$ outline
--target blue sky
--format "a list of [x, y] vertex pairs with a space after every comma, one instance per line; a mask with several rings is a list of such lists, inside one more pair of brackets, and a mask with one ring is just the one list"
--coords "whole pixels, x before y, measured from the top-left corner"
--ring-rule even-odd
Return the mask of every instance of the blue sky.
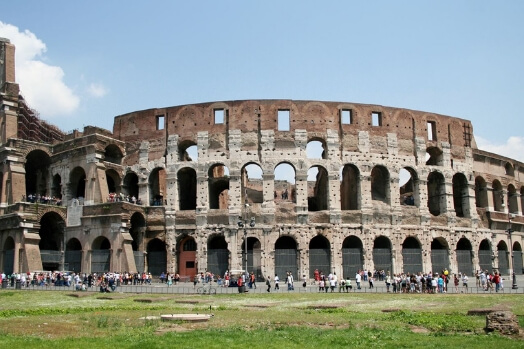
[[41, 117], [67, 131], [87, 125], [95, 125], [112, 130], [113, 117], [137, 110], [219, 100], [256, 99], [305, 99], [377, 104], [432, 112], [468, 119], [473, 123], [475, 136], [480, 148], [524, 161], [524, 119], [520, 114], [520, 103], [524, 96], [524, 1], [332, 1], [328, 2], [308, 1], [93, 1], [85, 2], [20, 0], [4, 5], [0, 13], [0, 37], [8, 37], [17, 47], [17, 81], [30, 105], [40, 112]]

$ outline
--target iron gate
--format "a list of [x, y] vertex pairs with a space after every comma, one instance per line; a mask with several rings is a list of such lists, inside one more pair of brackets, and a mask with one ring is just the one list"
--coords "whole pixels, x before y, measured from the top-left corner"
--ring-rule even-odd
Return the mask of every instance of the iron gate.
[[314, 270], [317, 269], [327, 275], [331, 273], [330, 256], [330, 248], [316, 248], [309, 250], [309, 270], [310, 274], [309, 277], [312, 278], [314, 277]]
[[343, 277], [346, 278], [348, 277], [353, 278], [356, 274], [356, 273], [363, 269], [363, 259], [362, 250], [359, 248], [342, 248]]
[[152, 251], [147, 253], [148, 271], [150, 273], [154, 276], [159, 276], [162, 272], [166, 272], [167, 264], [167, 255], [166, 251]]
[[288, 270], [292, 273], [294, 280], [298, 280], [297, 277], [297, 253], [296, 249], [275, 249], [275, 271], [276, 275], [278, 275], [280, 280], [284, 283]]
[[509, 260], [508, 255], [509, 255], [507, 250], [498, 250], [498, 268], [499, 274], [504, 275], [509, 275]]
[[374, 266], [375, 270], [383, 270], [387, 273], [388, 271], [392, 273], [394, 272], [392, 268], [392, 261], [391, 250], [388, 248], [374, 248], [373, 251], [373, 258]]
[[106, 272], [110, 270], [110, 265], [111, 251], [109, 250], [92, 250], [91, 263], [91, 272], [94, 273], [102, 273]]
[[215, 274], [220, 275], [224, 275], [226, 271], [230, 268], [228, 266], [229, 264], [229, 253], [228, 249], [209, 249], [208, 252], [207, 270]]
[[431, 265], [432, 270], [430, 270], [434, 273], [437, 272], [439, 273], [445, 269], [449, 270], [449, 254], [447, 249], [435, 249], [431, 251], [431, 259], [432, 267]]
[[479, 250], [478, 253], [479, 265], [482, 270], [485, 271], [487, 270], [490, 274], [493, 270], [492, 269], [492, 254], [491, 250]]
[[473, 276], [472, 251], [470, 250], [456, 250], [457, 260], [458, 272], [464, 274], [464, 273], [469, 276]]
[[402, 248], [403, 262], [403, 272], [405, 273], [416, 274], [423, 271], [422, 264], [422, 250], [419, 248]]
[[42, 266], [44, 270], [59, 270], [62, 258], [62, 254], [61, 251], [51, 250], [40, 250], [41, 258], [42, 262]]
[[7, 250], [5, 251], [4, 252], [4, 264], [3, 262], [4, 268], [3, 267], [5, 275], [9, 275], [13, 273], [14, 261], [14, 250]]
[[513, 254], [514, 255], [513, 260], [513, 266], [515, 274], [519, 275], [520, 274], [524, 274], [523, 261], [523, 256], [522, 251], [514, 251]]
[[[248, 273], [253, 272], [256, 278], [256, 281], [264, 281], [265, 279], [264, 275], [262, 274], [262, 270], [260, 264], [260, 252], [254, 253], [254, 251], [252, 250], [248, 250], [247, 260], [248, 268]], [[245, 266], [245, 256], [244, 251], [242, 257], [243, 264], [242, 268], [246, 267]]]
[[65, 262], [64, 269], [67, 270], [73, 271], [77, 273], [81, 272], [82, 252], [81, 250], [77, 250], [67, 251], [66, 249], [65, 254]]
[[145, 259], [144, 252], [142, 251], [133, 251], [134, 258], [136, 269], [137, 270], [130, 270], [130, 272], [140, 272], [138, 273], [145, 271]]

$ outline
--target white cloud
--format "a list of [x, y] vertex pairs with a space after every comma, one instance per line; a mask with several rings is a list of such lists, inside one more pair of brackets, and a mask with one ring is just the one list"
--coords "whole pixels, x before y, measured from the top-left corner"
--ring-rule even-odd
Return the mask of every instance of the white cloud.
[[6, 37], [16, 48], [15, 55], [16, 73], [16, 81], [20, 86], [21, 93], [28, 103], [30, 107], [36, 109], [44, 118], [51, 118], [65, 115], [69, 115], [79, 107], [80, 99], [63, 81], [64, 73], [60, 67], [48, 65], [42, 61], [43, 55], [46, 51], [46, 45], [32, 33], [27, 30], [21, 32], [17, 27], [0, 21], [0, 37]]
[[104, 96], [107, 95], [108, 91], [106, 87], [101, 84], [91, 83], [88, 88], [88, 93], [93, 97], [99, 98]]
[[519, 161], [524, 162], [524, 137], [520, 137], [514, 136], [510, 137], [504, 144], [495, 144], [488, 140], [478, 136], [474, 136], [479, 149], [497, 154], [511, 158]]

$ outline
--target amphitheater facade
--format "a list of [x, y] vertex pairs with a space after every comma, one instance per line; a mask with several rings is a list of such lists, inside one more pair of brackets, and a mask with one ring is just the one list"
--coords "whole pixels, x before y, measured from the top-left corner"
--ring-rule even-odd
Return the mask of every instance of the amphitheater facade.
[[313, 277], [314, 269], [351, 277], [360, 269], [396, 272], [462, 271], [471, 275], [478, 269], [499, 270], [502, 274], [523, 273], [522, 239], [524, 184], [520, 179], [524, 164], [509, 158], [477, 149], [470, 120], [399, 108], [342, 102], [282, 100], [220, 101], [137, 111], [115, 117], [112, 132], [91, 125], [67, 134], [39, 119], [22, 98], [14, 73], [14, 46], [3, 38], [0, 42], [0, 118], [1, 122], [0, 175], [0, 269], [7, 273], [46, 270], [70, 270], [78, 272], [148, 271], [156, 275], [166, 271], [189, 277], [206, 270], [222, 275], [226, 270], [253, 270], [259, 278], [291, 271], [296, 278]]

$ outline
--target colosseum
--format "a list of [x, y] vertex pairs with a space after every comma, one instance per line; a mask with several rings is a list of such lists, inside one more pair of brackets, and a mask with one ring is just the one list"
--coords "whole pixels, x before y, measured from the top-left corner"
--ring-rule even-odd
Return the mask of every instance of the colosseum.
[[448, 270], [473, 274], [479, 269], [498, 270], [503, 274], [523, 274], [522, 247], [524, 184], [519, 178], [524, 165], [516, 160], [477, 149], [471, 121], [433, 113], [376, 105], [326, 101], [268, 100], [219, 101], [137, 111], [114, 117], [113, 132], [91, 125], [67, 134], [39, 118], [23, 98], [15, 81], [14, 46], [4, 38], [0, 43], [0, 181], [0, 269], [7, 273], [43, 270], [69, 270], [78, 272], [149, 271], [155, 276], [166, 270], [189, 278], [202, 270], [222, 274], [227, 270], [253, 270], [259, 278], [291, 271], [296, 278], [312, 277], [315, 269], [349, 276], [361, 269], [390, 271], [394, 273]]

